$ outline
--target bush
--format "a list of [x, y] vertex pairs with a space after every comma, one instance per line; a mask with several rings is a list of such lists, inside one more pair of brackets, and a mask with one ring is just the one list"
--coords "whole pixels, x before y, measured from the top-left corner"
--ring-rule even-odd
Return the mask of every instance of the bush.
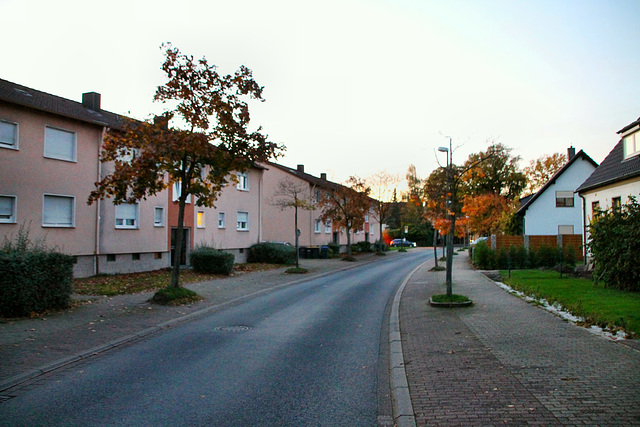
[[606, 286], [622, 290], [640, 291], [640, 265], [637, 261], [638, 253], [640, 253], [640, 206], [634, 197], [629, 197], [628, 203], [619, 208], [608, 210], [595, 217], [589, 227], [590, 237], [588, 248], [595, 261], [595, 266], [593, 276], [596, 281], [601, 282]]
[[157, 291], [151, 299], [151, 301], [157, 304], [175, 306], [199, 301], [201, 298], [194, 292], [183, 287], [167, 287]]
[[352, 250], [353, 250], [353, 246], [355, 246], [357, 252], [372, 252], [372, 246], [371, 242], [361, 241], [352, 246]]
[[389, 248], [387, 244], [383, 241], [376, 241], [375, 245], [374, 243], [374, 248], [376, 252], [385, 252], [389, 250]]
[[14, 250], [4, 251], [0, 252], [0, 316], [7, 317], [27, 316], [33, 313], [39, 313], [49, 310], [67, 308], [71, 300], [74, 257], [53, 251], [33, 250], [18, 251]]
[[486, 242], [482, 241], [475, 245], [473, 252], [473, 262], [478, 268], [487, 270], [494, 269], [496, 264], [495, 255], [493, 251], [489, 248]]
[[499, 249], [496, 260], [497, 268], [500, 269], [508, 269], [511, 267], [509, 257], [507, 250], [503, 247]]
[[556, 247], [552, 247], [543, 245], [538, 248], [536, 259], [537, 259], [537, 267], [548, 268], [552, 268], [556, 266], [560, 261], [560, 250]]
[[575, 250], [573, 246], [569, 246], [564, 250], [563, 257], [563, 261], [565, 265], [573, 267], [576, 265], [576, 255]]
[[282, 264], [295, 264], [296, 260], [296, 255], [295, 248], [288, 245], [277, 243], [260, 243], [252, 246], [249, 251], [248, 258], [248, 263], [259, 263]]
[[199, 247], [190, 253], [190, 263], [194, 271], [201, 273], [230, 275], [233, 271], [233, 267], [235, 258], [233, 254], [225, 252], [209, 247]]
[[334, 242], [331, 242], [327, 244], [327, 245], [329, 249], [332, 253], [332, 255], [336, 256], [339, 255], [340, 251], [340, 245]]

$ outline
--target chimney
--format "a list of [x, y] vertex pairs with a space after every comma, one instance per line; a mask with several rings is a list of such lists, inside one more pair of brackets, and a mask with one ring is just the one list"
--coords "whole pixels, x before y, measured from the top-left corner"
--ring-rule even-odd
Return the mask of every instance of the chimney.
[[302, 164], [298, 164], [297, 167], [297, 171], [304, 173], [304, 165]]
[[101, 107], [101, 94], [94, 92], [82, 93], [82, 104], [84, 107], [94, 111], [100, 111]]
[[327, 178], [327, 174], [325, 173], [321, 173], [321, 180], [325, 180], [325, 182]]
[[575, 148], [572, 146], [571, 145], [568, 149], [568, 161], [571, 161], [572, 159], [575, 155]]

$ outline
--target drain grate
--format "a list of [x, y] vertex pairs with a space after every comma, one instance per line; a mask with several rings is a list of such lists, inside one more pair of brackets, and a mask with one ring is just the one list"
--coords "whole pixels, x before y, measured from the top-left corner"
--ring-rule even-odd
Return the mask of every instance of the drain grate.
[[227, 332], [240, 332], [247, 331], [251, 329], [251, 327], [243, 325], [234, 325], [232, 326], [223, 326], [214, 328], [214, 330], [218, 331]]

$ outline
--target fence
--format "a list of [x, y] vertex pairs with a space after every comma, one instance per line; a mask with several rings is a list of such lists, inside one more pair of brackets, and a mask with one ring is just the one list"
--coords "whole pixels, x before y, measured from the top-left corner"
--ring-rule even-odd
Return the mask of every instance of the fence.
[[488, 239], [487, 243], [492, 250], [498, 250], [502, 248], [508, 249], [512, 246], [516, 247], [523, 246], [528, 250], [531, 249], [537, 250], [542, 246], [552, 247], [555, 246], [562, 248], [563, 251], [572, 246], [576, 257], [576, 261], [584, 261], [584, 256], [582, 248], [583, 244], [582, 235], [578, 234], [567, 235], [559, 234], [557, 235], [527, 235], [523, 236], [493, 235]]

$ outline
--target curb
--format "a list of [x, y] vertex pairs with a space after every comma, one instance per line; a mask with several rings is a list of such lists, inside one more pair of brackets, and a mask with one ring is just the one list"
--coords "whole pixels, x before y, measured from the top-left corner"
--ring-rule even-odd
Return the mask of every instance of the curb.
[[425, 261], [407, 275], [396, 292], [392, 305], [389, 324], [389, 333], [390, 357], [389, 361], [391, 397], [393, 405], [393, 417], [395, 425], [401, 427], [416, 427], [416, 422], [410, 395], [404, 361], [400, 328], [399, 313], [400, 302], [404, 288], [414, 273], [429, 261]]
[[358, 263], [349, 263], [352, 264], [341, 268], [316, 274], [312, 276], [297, 279], [239, 297], [220, 304], [210, 306], [183, 316], [166, 321], [132, 334], [121, 337], [106, 343], [36, 368], [27, 371], [9, 378], [0, 382], [0, 392], [3, 392], [40, 376], [54, 371], [87, 359], [123, 345], [131, 343], [163, 330], [188, 321], [206, 314], [234, 304], [240, 303], [266, 293], [282, 288], [300, 283], [308, 280], [312, 280], [341, 271], [350, 269], [373, 262], [375, 260], [370, 260]]

